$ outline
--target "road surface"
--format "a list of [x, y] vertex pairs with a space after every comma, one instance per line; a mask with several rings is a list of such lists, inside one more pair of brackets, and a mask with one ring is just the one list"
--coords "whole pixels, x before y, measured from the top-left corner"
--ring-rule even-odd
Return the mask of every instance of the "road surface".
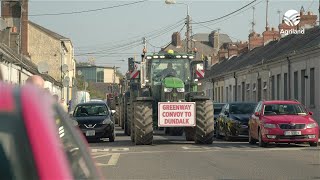
[[299, 179], [303, 180], [310, 179], [320, 179], [320, 148], [309, 147], [308, 145], [272, 145], [267, 148], [261, 148], [256, 145], [249, 145], [246, 141], [231, 142], [227, 142], [219, 140], [215, 140], [212, 145], [196, 145], [192, 142], [185, 141], [183, 137], [176, 137], [164, 136], [160, 134], [154, 136], [154, 145], [150, 146], [136, 146], [132, 144], [129, 136], [125, 136], [121, 130], [117, 127], [117, 136], [115, 142], [110, 142], [90, 143], [92, 154], [102, 172], [107, 179], [198, 179], [215, 179], [220, 180], [243, 179]]

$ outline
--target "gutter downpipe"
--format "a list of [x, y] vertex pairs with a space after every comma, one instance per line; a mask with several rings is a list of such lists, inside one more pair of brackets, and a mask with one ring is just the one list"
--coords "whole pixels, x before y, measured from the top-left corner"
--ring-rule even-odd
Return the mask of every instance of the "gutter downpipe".
[[234, 91], [235, 91], [234, 95], [235, 93], [235, 98], [234, 96], [235, 100], [234, 99], [235, 102], [238, 101], [238, 90], [237, 86], [238, 88], [237, 81], [236, 72], [234, 72], [235, 86]]

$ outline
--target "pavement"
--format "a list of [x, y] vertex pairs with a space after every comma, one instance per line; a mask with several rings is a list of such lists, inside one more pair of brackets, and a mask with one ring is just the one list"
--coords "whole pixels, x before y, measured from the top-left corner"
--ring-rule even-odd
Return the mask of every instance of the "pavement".
[[147, 146], [135, 146], [131, 141], [129, 136], [124, 135], [123, 130], [117, 128], [115, 142], [108, 142], [90, 143], [92, 155], [103, 174], [108, 179], [192, 179], [197, 180], [201, 179], [220, 180], [265, 179], [269, 180], [278, 179], [292, 179], [296, 180], [316, 179], [320, 179], [320, 148], [303, 144], [295, 145], [282, 144], [278, 145], [272, 145], [267, 148], [261, 148], [256, 145], [251, 145], [245, 141], [240, 141], [228, 142], [220, 140], [215, 140], [212, 145], [197, 145], [192, 142], [185, 141], [184, 136], [178, 137], [168, 136], [158, 133], [154, 136], [154, 144]]

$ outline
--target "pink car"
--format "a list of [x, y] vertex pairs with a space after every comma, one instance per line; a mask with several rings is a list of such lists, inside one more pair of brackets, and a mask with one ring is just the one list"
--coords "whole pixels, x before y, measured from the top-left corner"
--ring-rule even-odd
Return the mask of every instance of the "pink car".
[[90, 155], [88, 147], [83, 138], [68, 118], [68, 115], [61, 109], [59, 105], [55, 104], [52, 97], [33, 87], [29, 86], [25, 86], [21, 88], [4, 84], [0, 82], [0, 119], [1, 123], [0, 130], [0, 179], [40, 179], [44, 180], [61, 179], [102, 179], [101, 174], [96, 167]]
[[312, 117], [312, 112], [308, 112], [302, 104], [296, 101], [262, 101], [257, 104], [254, 114], [251, 117], [249, 121], [249, 144], [255, 144], [258, 140], [260, 148], [269, 145], [267, 144], [273, 142], [278, 143], [302, 143], [306, 142], [310, 144], [310, 146], [318, 146], [319, 130], [318, 124]]

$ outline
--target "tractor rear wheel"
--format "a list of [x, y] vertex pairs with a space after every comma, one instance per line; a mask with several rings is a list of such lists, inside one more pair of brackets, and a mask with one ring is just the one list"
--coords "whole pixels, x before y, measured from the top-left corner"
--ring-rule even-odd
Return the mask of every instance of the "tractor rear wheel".
[[213, 143], [214, 133], [214, 121], [213, 106], [213, 102], [209, 100], [196, 100], [196, 128], [195, 143], [200, 144], [211, 144]]
[[130, 136], [131, 134], [131, 104], [128, 104], [127, 107], [127, 135]]
[[116, 105], [116, 110], [115, 108], [116, 112], [115, 115], [115, 119], [116, 125], [117, 123], [119, 127], [120, 125], [120, 105]]
[[135, 113], [134, 113], [136, 108], [135, 107], [137, 103], [135, 102], [133, 102], [131, 108], [131, 117], [130, 115], [131, 123], [131, 141], [134, 142], [135, 142], [135, 122], [134, 124], [135, 120]]
[[153, 112], [152, 106], [152, 102], [146, 101], [139, 101], [135, 103], [134, 116], [135, 137], [135, 144], [138, 145], [151, 145], [153, 141], [153, 127], [152, 110]]
[[186, 141], [194, 141], [195, 139], [195, 128], [193, 127], [187, 127], [183, 130], [185, 130]]

